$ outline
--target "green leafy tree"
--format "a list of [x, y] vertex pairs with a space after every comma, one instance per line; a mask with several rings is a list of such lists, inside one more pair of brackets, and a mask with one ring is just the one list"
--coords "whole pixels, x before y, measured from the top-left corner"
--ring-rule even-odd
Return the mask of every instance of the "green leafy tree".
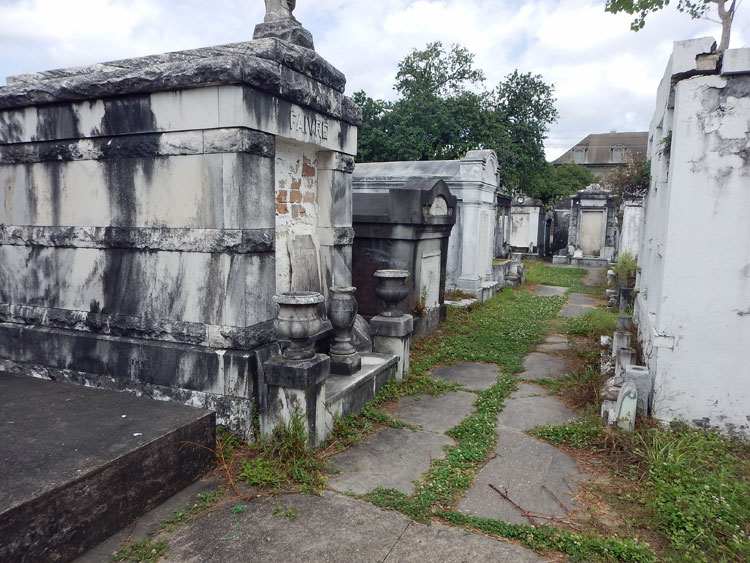
[[554, 107], [553, 88], [539, 77], [514, 71], [492, 90], [483, 90], [484, 72], [474, 67], [474, 55], [459, 45], [453, 45], [447, 51], [440, 42], [427, 44], [426, 49], [413, 51], [399, 63], [395, 86], [400, 98], [393, 102], [372, 99], [363, 91], [356, 92], [353, 98], [363, 109], [363, 124], [359, 131], [358, 161], [459, 159], [472, 149], [492, 148], [498, 153], [501, 169], [501, 182], [511, 191], [521, 191], [534, 184], [545, 167], [543, 141], [549, 125], [557, 119], [557, 112]]
[[646, 195], [650, 186], [650, 178], [651, 162], [648, 158], [643, 160], [629, 161], [625, 166], [617, 167], [608, 174], [603, 183], [612, 190], [618, 196], [623, 199], [639, 198]]
[[[737, 6], [737, 0], [677, 0], [677, 10], [687, 14], [694, 18], [706, 17], [711, 10], [711, 5], [715, 3], [722, 28], [722, 35], [717, 51], [722, 52], [728, 48], [730, 40], [731, 28]], [[649, 14], [658, 11], [670, 4], [670, 0], [606, 0], [605, 11], [613, 13], [623, 12], [636, 16], [631, 25], [631, 30], [638, 31], [644, 27], [646, 18]]]
[[572, 163], [567, 163], [557, 166], [547, 163], [543, 174], [539, 177], [538, 182], [525, 193], [531, 197], [540, 199], [547, 204], [553, 204], [560, 199], [576, 193], [596, 181], [590, 170], [584, 166]]

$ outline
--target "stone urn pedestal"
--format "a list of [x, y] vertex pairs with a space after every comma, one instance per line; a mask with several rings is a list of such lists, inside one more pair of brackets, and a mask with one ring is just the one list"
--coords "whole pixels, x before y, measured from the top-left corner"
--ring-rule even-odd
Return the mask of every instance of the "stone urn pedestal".
[[396, 380], [401, 381], [404, 377], [408, 377], [409, 369], [409, 356], [411, 335], [414, 327], [412, 315], [405, 314], [397, 306], [408, 294], [409, 290], [405, 283], [409, 276], [409, 272], [404, 270], [378, 270], [373, 275], [379, 282], [375, 292], [378, 297], [385, 302], [386, 308], [381, 314], [372, 318], [370, 322], [373, 345], [373, 351], [380, 353], [391, 354], [399, 357], [398, 368], [396, 374]]
[[361, 357], [352, 343], [352, 332], [358, 309], [357, 301], [354, 297], [355, 287], [347, 286], [334, 286], [330, 288], [331, 296], [328, 308], [328, 315], [334, 330], [335, 340], [329, 351], [331, 362], [331, 373], [338, 375], [352, 375], [361, 369]]
[[301, 416], [307, 429], [309, 446], [318, 447], [323, 444], [332, 425], [332, 421], [325, 408], [326, 380], [330, 374], [330, 358], [324, 354], [316, 354], [313, 341], [311, 337], [319, 331], [323, 322], [317, 312], [318, 305], [324, 302], [324, 297], [318, 292], [288, 292], [274, 296], [274, 301], [280, 306], [275, 325], [279, 338], [290, 342], [281, 355], [272, 357], [263, 364], [264, 375], [268, 390], [266, 404], [260, 415], [260, 429], [262, 435], [269, 435], [278, 424], [288, 425], [295, 416]]

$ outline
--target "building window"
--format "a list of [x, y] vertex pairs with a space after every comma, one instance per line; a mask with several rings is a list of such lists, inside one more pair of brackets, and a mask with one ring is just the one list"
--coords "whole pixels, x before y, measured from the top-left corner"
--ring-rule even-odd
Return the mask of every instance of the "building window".
[[573, 149], [573, 162], [577, 164], [582, 164], [584, 161], [585, 152], [585, 148], [581, 147], [577, 147]]
[[620, 163], [624, 162], [625, 158], [625, 147], [612, 147], [612, 156], [611, 163]]

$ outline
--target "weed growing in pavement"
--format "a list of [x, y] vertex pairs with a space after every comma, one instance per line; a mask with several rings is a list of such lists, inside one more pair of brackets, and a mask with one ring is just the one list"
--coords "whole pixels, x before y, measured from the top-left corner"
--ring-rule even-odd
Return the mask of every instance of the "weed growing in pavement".
[[592, 336], [597, 337], [602, 335], [611, 334], [616, 328], [617, 314], [611, 311], [594, 309], [579, 317], [574, 317], [566, 319], [565, 334], [576, 336]]
[[452, 364], [463, 361], [482, 362], [500, 365], [505, 373], [517, 373], [523, 371], [522, 360], [532, 345], [538, 342], [545, 331], [547, 322], [555, 317], [566, 298], [561, 296], [549, 297], [535, 296], [522, 291], [514, 291], [506, 288], [487, 302], [470, 310], [449, 308], [447, 320], [436, 330], [412, 345], [411, 362], [411, 373], [418, 376], [437, 365]]
[[151, 539], [142, 539], [127, 543], [119, 550], [110, 556], [110, 561], [114, 562], [125, 561], [131, 561], [147, 563], [154, 563], [164, 556], [168, 553], [168, 545], [164, 542]]
[[173, 530], [175, 526], [186, 523], [211, 508], [224, 494], [224, 488], [218, 487], [216, 491], [206, 492], [197, 495], [194, 502], [180, 509], [174, 509], [172, 516], [168, 517], [162, 521], [162, 527], [167, 531]]
[[594, 415], [584, 418], [575, 420], [565, 424], [548, 426], [537, 426], [532, 429], [527, 431], [527, 433], [557, 446], [563, 445], [573, 449], [590, 448], [599, 448], [602, 444], [602, 431], [603, 425], [600, 417]]
[[657, 561], [656, 555], [644, 543], [632, 540], [612, 537], [602, 537], [591, 534], [572, 533], [558, 528], [544, 526], [538, 528], [527, 525], [512, 524], [498, 520], [468, 515], [455, 511], [437, 510], [434, 515], [456, 525], [460, 525], [489, 534], [515, 540], [528, 547], [544, 551], [556, 550], [570, 555], [575, 561], [619, 561], [639, 563], [648, 563]]

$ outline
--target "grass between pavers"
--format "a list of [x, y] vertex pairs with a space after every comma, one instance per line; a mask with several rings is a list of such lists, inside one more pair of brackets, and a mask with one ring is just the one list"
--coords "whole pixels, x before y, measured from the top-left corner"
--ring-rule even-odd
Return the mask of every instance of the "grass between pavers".
[[533, 261], [524, 262], [526, 269], [526, 282], [544, 285], [561, 286], [570, 288], [570, 291], [591, 295], [602, 296], [606, 285], [604, 279], [601, 283], [588, 286], [582, 283], [588, 272], [587, 268], [556, 267], [543, 262]]
[[449, 308], [446, 321], [436, 330], [413, 344], [410, 363], [412, 375], [420, 375], [438, 365], [452, 364], [464, 361], [490, 363], [500, 365], [505, 373], [517, 373], [523, 371], [522, 360], [532, 345], [538, 343], [550, 319], [554, 318], [566, 299], [562, 296], [540, 297], [522, 291], [505, 288], [490, 300], [471, 309]]
[[466, 516], [455, 509], [459, 501], [472, 484], [482, 465], [490, 456], [497, 440], [496, 423], [504, 402], [515, 388], [517, 379], [512, 374], [522, 371], [523, 357], [545, 332], [549, 321], [555, 317], [566, 298], [534, 296], [522, 290], [506, 289], [491, 300], [468, 311], [451, 309], [447, 320], [439, 329], [413, 346], [411, 361], [413, 375], [401, 385], [414, 385], [416, 381], [430, 381], [422, 373], [438, 365], [469, 361], [481, 361], [502, 365], [503, 372], [491, 389], [477, 393], [476, 411], [446, 433], [456, 440], [456, 444], [445, 448], [446, 458], [433, 460], [430, 468], [417, 482], [414, 495], [409, 496], [392, 489], [377, 489], [360, 497], [382, 508], [397, 510], [420, 522], [427, 523], [436, 517], [451, 524], [506, 538], [518, 540], [526, 546], [543, 551], [562, 551], [579, 560], [655, 561], [655, 555], [645, 544], [636, 541], [582, 534], [547, 527], [537, 528], [489, 519]]

